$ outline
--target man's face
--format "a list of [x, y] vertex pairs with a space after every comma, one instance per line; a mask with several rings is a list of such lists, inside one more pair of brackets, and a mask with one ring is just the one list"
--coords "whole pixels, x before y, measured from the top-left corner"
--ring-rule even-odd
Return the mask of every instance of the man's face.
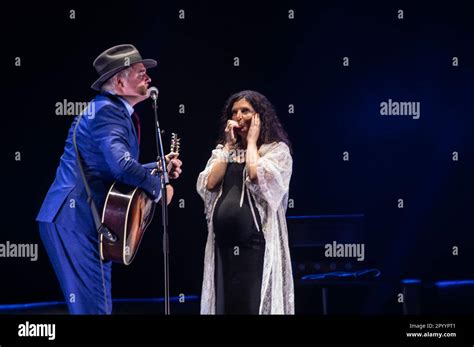
[[151, 82], [151, 78], [147, 75], [145, 66], [141, 63], [137, 63], [131, 66], [131, 71], [127, 79], [120, 79], [119, 83], [121, 87], [123, 95], [129, 96], [144, 97], [148, 97], [148, 87]]

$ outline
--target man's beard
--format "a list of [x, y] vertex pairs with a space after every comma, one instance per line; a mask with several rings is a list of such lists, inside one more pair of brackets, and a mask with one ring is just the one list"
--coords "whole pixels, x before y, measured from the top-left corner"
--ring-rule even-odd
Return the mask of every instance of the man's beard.
[[147, 87], [143, 85], [144, 86], [139, 86], [137, 90], [138, 94], [143, 95], [141, 96], [146, 96], [148, 95], [148, 91]]

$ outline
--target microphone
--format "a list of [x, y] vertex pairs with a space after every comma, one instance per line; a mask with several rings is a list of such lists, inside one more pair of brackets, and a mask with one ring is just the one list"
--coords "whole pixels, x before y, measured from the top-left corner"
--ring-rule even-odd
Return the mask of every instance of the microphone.
[[151, 87], [148, 89], [149, 95], [150, 96], [152, 100], [156, 101], [158, 98], [159, 91], [158, 88], [154, 87]]

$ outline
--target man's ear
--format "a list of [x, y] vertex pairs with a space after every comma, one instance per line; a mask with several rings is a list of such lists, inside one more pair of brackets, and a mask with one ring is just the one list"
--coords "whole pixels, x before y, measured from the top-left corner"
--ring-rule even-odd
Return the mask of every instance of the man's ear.
[[124, 79], [119, 77], [118, 79], [117, 77], [117, 83], [119, 87], [124, 88]]

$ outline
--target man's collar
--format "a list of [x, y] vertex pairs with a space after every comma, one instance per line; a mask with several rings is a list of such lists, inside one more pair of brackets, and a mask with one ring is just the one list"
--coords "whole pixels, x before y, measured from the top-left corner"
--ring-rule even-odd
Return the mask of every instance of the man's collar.
[[117, 96], [124, 105], [126, 108], [129, 115], [130, 117], [133, 114], [134, 110], [134, 109], [128, 102], [125, 98], [121, 96], [116, 94], [115, 92], [111, 91], [107, 91], [105, 92], [116, 96]]

